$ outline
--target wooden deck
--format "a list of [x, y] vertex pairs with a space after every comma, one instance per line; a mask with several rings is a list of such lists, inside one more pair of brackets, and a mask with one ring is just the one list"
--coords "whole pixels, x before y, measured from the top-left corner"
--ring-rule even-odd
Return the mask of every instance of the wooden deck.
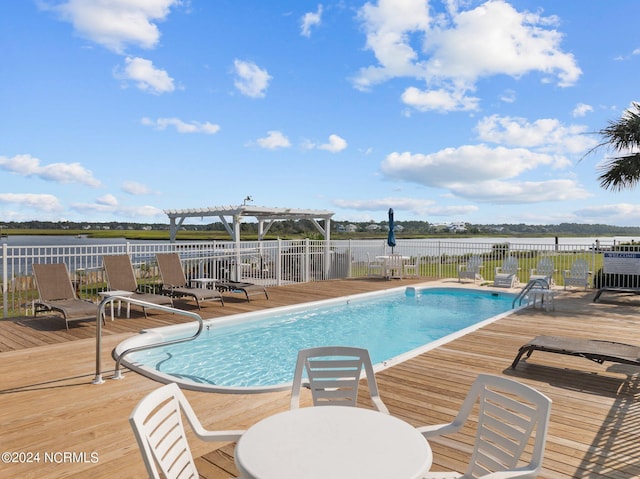
[[[640, 344], [639, 297], [621, 296], [592, 303], [593, 291], [560, 292], [554, 312], [527, 309], [499, 320], [476, 331], [377, 374], [381, 396], [393, 414], [415, 425], [439, 423], [452, 419], [476, 374], [483, 372], [513, 377], [542, 391], [554, 400], [542, 479], [565, 479], [569, 478], [616, 479], [640, 477], [640, 368], [611, 364], [599, 365], [584, 359], [537, 352], [514, 371], [509, 368], [519, 346], [539, 333], [597, 338]], [[181, 321], [179, 316], [150, 313], [148, 320], [134, 312], [130, 320], [117, 318], [105, 326], [103, 356], [106, 384], [94, 385], [95, 327], [92, 322], [74, 323], [67, 333], [62, 320], [51, 318], [0, 320], [0, 411], [1, 419], [0, 452], [26, 453], [15, 457], [23, 463], [0, 463], [0, 478], [145, 478], [144, 466], [127, 419], [136, 402], [159, 384], [129, 371], [121, 381], [109, 379], [114, 364], [109, 354], [114, 346], [139, 329]], [[288, 408], [289, 392], [243, 395], [185, 392], [206, 428], [245, 428], [262, 418]], [[205, 318], [410, 284], [415, 281], [346, 280], [269, 288], [270, 300], [240, 301], [240, 297], [227, 299], [225, 307], [213, 303], [202, 312]], [[233, 461], [233, 444], [205, 444], [192, 437], [191, 444], [203, 478], [228, 478], [237, 473]], [[463, 469], [472, 439], [467, 433], [443, 440], [431, 441], [434, 452], [433, 470]], [[361, 406], [370, 408], [364, 394]]]

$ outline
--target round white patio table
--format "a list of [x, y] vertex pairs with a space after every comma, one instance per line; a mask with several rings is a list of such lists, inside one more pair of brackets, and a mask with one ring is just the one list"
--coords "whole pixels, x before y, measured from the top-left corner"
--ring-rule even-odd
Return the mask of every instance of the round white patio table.
[[432, 452], [427, 440], [411, 425], [393, 416], [364, 408], [341, 406], [318, 406], [290, 410], [268, 417], [249, 428], [238, 441], [235, 451], [236, 464], [243, 477], [258, 479], [335, 479], [363, 477], [369, 479], [418, 479], [430, 469], [432, 461]]

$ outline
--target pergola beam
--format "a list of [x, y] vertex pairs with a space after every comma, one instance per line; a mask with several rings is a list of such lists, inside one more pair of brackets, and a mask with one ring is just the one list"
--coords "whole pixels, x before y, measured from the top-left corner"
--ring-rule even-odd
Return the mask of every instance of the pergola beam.
[[[277, 208], [261, 207], [243, 204], [238, 206], [226, 206], [202, 208], [179, 210], [164, 210], [170, 221], [170, 241], [174, 243], [178, 231], [183, 224], [186, 218], [195, 217], [208, 217], [217, 216], [234, 242], [240, 242], [240, 223], [244, 217], [253, 217], [258, 220], [259, 230], [259, 240], [264, 240], [264, 236], [274, 222], [280, 220], [289, 220], [310, 219], [326, 240], [330, 240], [330, 221], [334, 213], [326, 210], [313, 210], [289, 208]], [[324, 228], [318, 221], [324, 220]], [[231, 218], [231, 224], [229, 221], [227, 217]]]

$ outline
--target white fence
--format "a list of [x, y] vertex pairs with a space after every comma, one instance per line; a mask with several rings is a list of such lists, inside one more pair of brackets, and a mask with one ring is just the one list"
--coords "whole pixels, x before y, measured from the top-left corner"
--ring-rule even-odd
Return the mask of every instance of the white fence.
[[[204, 277], [247, 281], [272, 286], [292, 283], [363, 277], [369, 275], [368, 260], [392, 252], [384, 240], [274, 240], [257, 242], [198, 242], [156, 243], [152, 242], [75, 246], [16, 246], [2, 245], [0, 264], [2, 287], [3, 317], [26, 315], [38, 293], [30, 270], [33, 263], [66, 263], [79, 297], [96, 300], [98, 293], [108, 288], [102, 267], [102, 256], [116, 254], [129, 254], [141, 284], [158, 284], [159, 277], [155, 261], [155, 253], [178, 252], [183, 262], [187, 278]], [[525, 284], [541, 257], [551, 257], [556, 271], [554, 277], [555, 283], [562, 286], [562, 272], [569, 269], [575, 260], [580, 258], [587, 261], [591, 272], [591, 284], [600, 287], [604, 253], [621, 247], [602, 243], [597, 245], [490, 243], [426, 240], [398, 240], [393, 252], [408, 257], [407, 262], [416, 266], [419, 276], [427, 278], [457, 278], [459, 264], [465, 263], [472, 255], [481, 256], [483, 261], [482, 277], [486, 282], [493, 282], [495, 266], [500, 266], [505, 256], [515, 256], [518, 260], [520, 281]], [[638, 274], [630, 280], [626, 276], [616, 279], [616, 286], [639, 287], [628, 282], [637, 280]], [[623, 251], [640, 251], [637, 246], [629, 246]]]

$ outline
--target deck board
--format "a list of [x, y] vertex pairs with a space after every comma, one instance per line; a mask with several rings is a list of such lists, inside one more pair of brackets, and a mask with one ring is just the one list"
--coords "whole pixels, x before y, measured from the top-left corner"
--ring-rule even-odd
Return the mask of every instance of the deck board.
[[[537, 388], [554, 399], [542, 479], [588, 478], [593, 479], [640, 477], [640, 440], [637, 433], [640, 422], [640, 368], [607, 363], [600, 365], [581, 358], [536, 352], [513, 371], [509, 368], [519, 346], [541, 333], [605, 339], [640, 344], [639, 298], [617, 297], [592, 303], [593, 292], [559, 291], [554, 312], [527, 309], [518, 312], [453, 341], [377, 373], [380, 394], [392, 413], [417, 426], [447, 421], [453, 417], [478, 372], [509, 376]], [[93, 385], [95, 357], [95, 326], [93, 322], [71, 323], [69, 333], [61, 320], [47, 317], [0, 320], [0, 410], [1, 420], [0, 451], [41, 453], [41, 462], [26, 464], [0, 464], [0, 478], [145, 478], [143, 464], [127, 419], [135, 404], [148, 392], [158, 387], [158, 383], [126, 370], [123, 381], [109, 379], [114, 365], [109, 353], [120, 341], [141, 329], [183, 321], [179, 316], [151, 313], [147, 319], [133, 310], [131, 319], [119, 318], [105, 325], [103, 356], [106, 384]], [[262, 418], [288, 408], [289, 391], [263, 394], [224, 394], [185, 392], [204, 425], [211, 428], [246, 428]], [[224, 307], [213, 304], [205, 307], [202, 317], [212, 317], [410, 284], [417, 281], [345, 280], [269, 288], [269, 300], [255, 299], [248, 303], [239, 297], [226, 299]], [[233, 444], [202, 443], [190, 435], [190, 442], [201, 473], [207, 479], [225, 478], [237, 473], [233, 461]], [[431, 441], [434, 452], [433, 470], [463, 469], [472, 440], [469, 430], [458, 435]], [[98, 453], [98, 462], [45, 463], [42, 459], [44, 452]], [[370, 407], [364, 394], [360, 406]]]

